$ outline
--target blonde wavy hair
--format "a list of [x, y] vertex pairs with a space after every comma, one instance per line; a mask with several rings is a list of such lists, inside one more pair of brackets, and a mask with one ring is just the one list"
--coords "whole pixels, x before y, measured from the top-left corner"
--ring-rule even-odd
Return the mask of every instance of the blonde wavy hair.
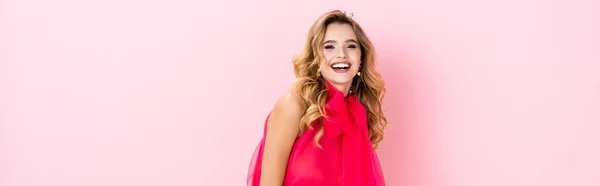
[[[353, 29], [357, 37], [361, 52], [361, 76], [355, 76], [352, 82], [351, 90], [356, 93], [359, 101], [365, 106], [368, 120], [368, 131], [371, 144], [376, 148], [383, 139], [384, 135], [384, 129], [388, 123], [382, 108], [382, 101], [386, 91], [383, 80], [380, 75], [376, 70], [376, 64], [374, 47], [359, 24], [347, 16], [345, 13], [338, 10], [334, 10], [323, 15], [312, 25], [307, 36], [305, 46], [301, 52], [293, 60], [293, 64], [296, 81], [294, 85], [295, 93], [302, 97], [306, 109], [303, 114], [300, 121], [300, 131], [305, 132], [308, 128], [312, 128], [312, 123], [317, 120], [322, 127], [322, 117], [325, 117], [324, 109], [327, 99], [327, 87], [322, 76], [318, 75], [318, 70], [322, 61], [326, 61], [322, 47], [327, 26], [332, 23], [349, 24]], [[321, 126], [314, 140], [315, 144], [320, 148], [319, 140], [323, 136], [324, 130]]]

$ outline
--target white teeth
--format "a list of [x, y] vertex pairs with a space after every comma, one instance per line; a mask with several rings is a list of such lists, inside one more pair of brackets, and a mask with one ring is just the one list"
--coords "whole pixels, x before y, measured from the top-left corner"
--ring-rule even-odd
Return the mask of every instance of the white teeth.
[[343, 63], [339, 63], [335, 64], [331, 67], [338, 68], [345, 68], [349, 67], [349, 64]]

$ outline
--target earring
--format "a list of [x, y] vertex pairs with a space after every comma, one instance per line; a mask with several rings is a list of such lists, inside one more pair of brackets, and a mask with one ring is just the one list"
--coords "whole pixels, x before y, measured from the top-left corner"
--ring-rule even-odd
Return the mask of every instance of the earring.
[[357, 75], [360, 76], [361, 76], [361, 72], [357, 72]]

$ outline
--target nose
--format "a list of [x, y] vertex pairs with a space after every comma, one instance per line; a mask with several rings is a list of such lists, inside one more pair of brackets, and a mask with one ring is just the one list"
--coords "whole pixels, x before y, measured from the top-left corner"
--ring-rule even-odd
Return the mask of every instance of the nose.
[[341, 49], [337, 56], [337, 58], [346, 58], [347, 57], [346, 50], [342, 49]]

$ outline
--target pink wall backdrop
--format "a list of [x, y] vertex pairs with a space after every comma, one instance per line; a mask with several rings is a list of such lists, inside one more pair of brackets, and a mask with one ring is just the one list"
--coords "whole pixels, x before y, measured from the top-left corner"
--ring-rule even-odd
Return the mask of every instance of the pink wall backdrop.
[[333, 9], [352, 11], [374, 42], [380, 58], [379, 69], [387, 83], [388, 91], [384, 104], [391, 123], [379, 152], [389, 186], [599, 186], [600, 180], [600, 2], [589, 0], [565, 0], [545, 1], [523, 0], [481, 1], [473, 0], [377, 1], [196, 1], [188, 0], [152, 1], [130, 0], [80, 1], [72, 0], [1, 0], [0, 5], [0, 186], [231, 186], [244, 185], [249, 159], [261, 135], [264, 120], [277, 98], [287, 90], [293, 76], [290, 60], [301, 47], [308, 28], [319, 15]]

